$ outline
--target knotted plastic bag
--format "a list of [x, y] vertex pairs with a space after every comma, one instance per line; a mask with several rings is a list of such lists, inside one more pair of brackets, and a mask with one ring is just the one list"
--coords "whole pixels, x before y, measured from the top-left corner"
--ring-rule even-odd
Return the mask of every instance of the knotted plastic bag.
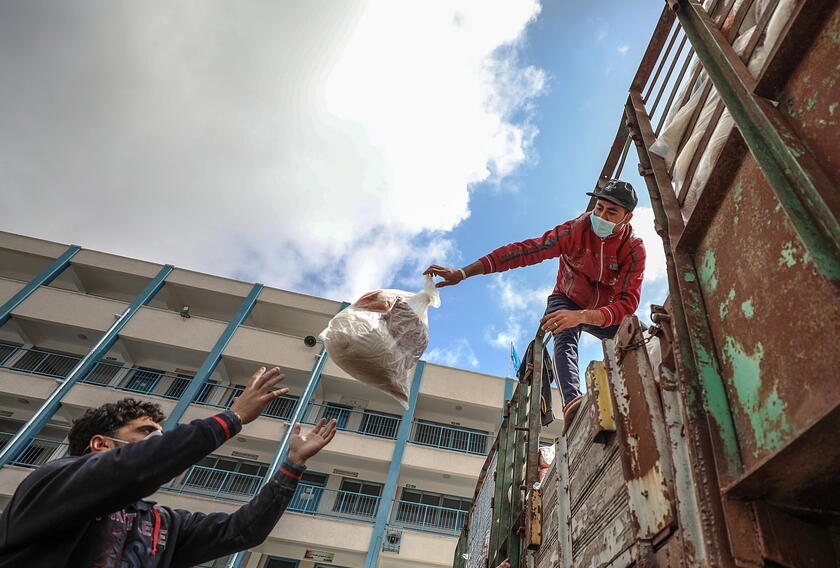
[[427, 311], [429, 306], [436, 307], [440, 305], [439, 295], [430, 276], [426, 276], [423, 289], [416, 293], [390, 289], [368, 292], [334, 317], [320, 336], [331, 359], [342, 369], [355, 379], [379, 389], [395, 398], [404, 408], [408, 408], [408, 399], [412, 378], [411, 372], [428, 345], [428, 324]]

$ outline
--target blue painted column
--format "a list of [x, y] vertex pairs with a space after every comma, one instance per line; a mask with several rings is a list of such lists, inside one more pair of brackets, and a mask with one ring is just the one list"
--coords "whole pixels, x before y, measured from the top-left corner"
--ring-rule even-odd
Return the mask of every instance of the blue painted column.
[[[288, 455], [289, 444], [294, 424], [300, 422], [313, 397], [315, 391], [319, 383], [323, 369], [328, 359], [327, 350], [323, 347], [314, 365], [304, 391], [297, 401], [292, 417], [273, 459], [263, 479], [261, 487], [271, 478]], [[241, 551], [230, 557], [226, 564], [226, 568], [241, 568], [247, 551]], [[350, 303], [344, 302], [340, 307], [339, 312], [347, 307]]]
[[53, 392], [35, 414], [6, 445], [0, 452], [0, 467], [12, 461], [30, 442], [32, 437], [36, 435], [49, 421], [61, 405], [61, 400], [72, 387], [76, 383], [87, 375], [114, 344], [118, 338], [120, 332], [137, 311], [149, 302], [162, 287], [166, 278], [174, 268], [170, 265], [165, 265], [156, 276], [133, 301], [105, 333], [87, 355], [82, 358]]
[[425, 361], [419, 361], [416, 366], [409, 397], [409, 405], [401, 421], [386, 483], [383, 489], [383, 494], [380, 503], [365, 562], [365, 568], [373, 568], [377, 566], [383, 538], [391, 507], [396, 494], [398, 478], [403, 458], [405, 447], [409, 437], [425, 365]]
[[194, 378], [190, 381], [173, 410], [169, 415], [164, 424], [166, 430], [176, 427], [191, 402], [198, 396], [219, 363], [221, 356], [237, 329], [252, 311], [257, 299], [263, 288], [262, 284], [256, 283], [246, 297], [198, 370]]
[[0, 326], [6, 323], [10, 316], [12, 311], [25, 300], [41, 286], [45, 286], [49, 284], [69, 266], [71, 258], [82, 249], [80, 247], [73, 245], [66, 250], [62, 255], [57, 258], [35, 278], [20, 290], [10, 299], [0, 307]]

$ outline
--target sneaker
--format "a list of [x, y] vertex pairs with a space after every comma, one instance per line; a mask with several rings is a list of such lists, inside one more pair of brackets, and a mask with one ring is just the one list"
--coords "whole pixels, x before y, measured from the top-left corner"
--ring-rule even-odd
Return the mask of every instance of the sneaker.
[[583, 399], [583, 395], [579, 395], [571, 400], [563, 409], [563, 427], [562, 434], [566, 434], [578, 410]]

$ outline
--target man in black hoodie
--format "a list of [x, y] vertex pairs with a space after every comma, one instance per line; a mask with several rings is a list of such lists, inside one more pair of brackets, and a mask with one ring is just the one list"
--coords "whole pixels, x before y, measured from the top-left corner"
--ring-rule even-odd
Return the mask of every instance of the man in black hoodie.
[[49, 463], [32, 472], [18, 488], [0, 518], [0, 568], [46, 567], [162, 568], [191, 566], [261, 544], [272, 530], [293, 495], [307, 460], [329, 443], [335, 435], [335, 421], [321, 420], [309, 434], [301, 435], [299, 423], [294, 425], [287, 460], [251, 501], [232, 514], [217, 513], [205, 514], [172, 509], [144, 499], [238, 433], [243, 425], [256, 419], [270, 401], [287, 392], [286, 388], [271, 390], [283, 377], [278, 368], [260, 368], [228, 411], [162, 432], [163, 415], [158, 405], [129, 399], [90, 410], [72, 425], [69, 456]]

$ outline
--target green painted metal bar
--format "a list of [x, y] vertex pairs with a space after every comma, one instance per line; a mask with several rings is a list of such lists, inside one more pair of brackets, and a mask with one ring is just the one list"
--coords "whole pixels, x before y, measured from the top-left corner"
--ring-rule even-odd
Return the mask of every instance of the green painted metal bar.
[[48, 285], [69, 266], [71, 259], [81, 250], [80, 246], [72, 245], [37, 276], [27, 284], [0, 307], [0, 326], [6, 323], [10, 317], [13, 310], [35, 292], [39, 287]]
[[508, 453], [507, 432], [512, 421], [511, 410], [514, 401], [518, 394], [521, 383], [519, 383], [515, 389], [510, 401], [506, 404], [505, 413], [497, 438], [498, 444], [498, 454], [494, 476], [495, 488], [493, 500], [490, 541], [488, 549], [488, 558], [494, 563], [501, 538], [502, 526], [502, 503], [506, 489], [506, 481], [505, 476], [507, 469]]
[[28, 445], [30, 441], [49, 421], [60, 407], [63, 398], [77, 382], [86, 377], [99, 361], [117, 341], [120, 332], [137, 311], [151, 300], [163, 285], [166, 278], [174, 268], [167, 264], [131, 303], [103, 335], [87, 355], [80, 360], [31, 418], [3, 448], [0, 452], [0, 467], [14, 460], [19, 452]]
[[249, 294], [243, 301], [224, 331], [218, 339], [198, 370], [194, 378], [189, 383], [170, 414], [164, 424], [164, 428], [169, 430], [177, 426], [189, 405], [199, 394], [204, 387], [220, 361], [222, 353], [240, 325], [247, 318], [254, 306], [259, 295], [263, 288], [262, 284], [256, 283], [252, 288]]
[[[507, 557], [512, 568], [520, 568], [521, 564], [522, 541], [524, 534], [523, 522], [525, 475], [523, 469], [526, 465], [528, 453], [526, 446], [529, 439], [539, 440], [538, 430], [535, 438], [528, 426], [532, 394], [536, 391], [537, 401], [536, 409], [539, 410], [539, 397], [541, 381], [541, 375], [536, 375], [536, 363], [529, 387], [523, 390], [516, 407], [516, 427], [513, 432], [514, 446], [516, 458], [512, 465], [511, 501], [510, 506], [508, 536]], [[535, 349], [542, 345], [537, 342]]]
[[832, 211], [840, 210], [840, 193], [821, 169], [804, 145], [786, 123], [784, 118], [771, 102], [754, 94], [755, 82], [732, 47], [698, 4], [685, 0], [678, 0], [677, 16], [696, 53], [737, 125], [746, 143], [820, 272], [836, 288], [840, 287], [840, 224]]

